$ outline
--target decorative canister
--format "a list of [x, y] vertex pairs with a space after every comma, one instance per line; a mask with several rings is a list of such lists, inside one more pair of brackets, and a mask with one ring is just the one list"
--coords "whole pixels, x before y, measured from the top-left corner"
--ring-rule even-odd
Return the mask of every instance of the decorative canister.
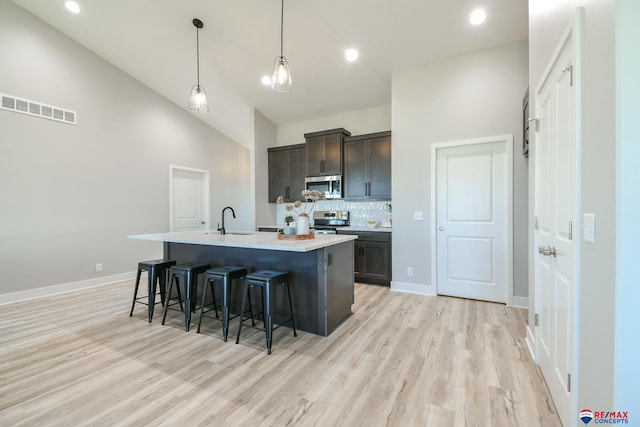
[[309, 224], [310, 224], [308, 214], [304, 213], [303, 213], [298, 216], [297, 223], [297, 235], [306, 235], [310, 233]]

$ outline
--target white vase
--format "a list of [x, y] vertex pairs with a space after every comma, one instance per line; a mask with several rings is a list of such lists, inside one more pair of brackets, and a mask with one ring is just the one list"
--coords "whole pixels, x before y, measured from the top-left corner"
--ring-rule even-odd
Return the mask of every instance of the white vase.
[[309, 219], [308, 215], [304, 214], [302, 214], [298, 216], [297, 223], [297, 235], [305, 235], [310, 233], [309, 224]]

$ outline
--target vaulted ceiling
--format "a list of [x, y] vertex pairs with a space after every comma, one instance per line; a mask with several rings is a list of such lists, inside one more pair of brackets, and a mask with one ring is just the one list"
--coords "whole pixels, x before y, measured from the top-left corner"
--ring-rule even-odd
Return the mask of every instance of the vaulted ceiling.
[[[260, 82], [261, 77], [271, 74], [274, 60], [280, 49], [280, 0], [77, 0], [82, 11], [76, 15], [69, 13], [64, 6], [64, 0], [12, 0], [17, 4], [175, 103], [186, 108], [190, 88], [196, 81], [196, 33], [191, 19], [198, 18], [205, 22], [200, 34], [200, 80], [209, 98], [210, 112], [199, 117], [222, 131], [255, 107], [276, 125], [389, 104], [391, 100], [391, 74], [395, 71], [527, 38], [527, 0], [284, 0], [284, 54], [290, 63], [293, 79], [293, 92], [276, 93]], [[479, 26], [469, 25], [468, 15], [477, 6], [487, 10], [487, 21]], [[344, 50], [350, 46], [359, 50], [359, 59], [351, 64], [344, 59]]]

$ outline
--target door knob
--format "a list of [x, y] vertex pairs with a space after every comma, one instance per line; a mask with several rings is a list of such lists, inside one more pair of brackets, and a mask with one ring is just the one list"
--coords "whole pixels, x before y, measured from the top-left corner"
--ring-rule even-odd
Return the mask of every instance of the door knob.
[[547, 246], [539, 246], [538, 250], [539, 254], [540, 254], [544, 256], [551, 256], [556, 257], [557, 253], [557, 252], [555, 247]]
[[440, 226], [438, 229], [440, 230], [438, 231], [444, 231], [445, 230], [444, 226]]

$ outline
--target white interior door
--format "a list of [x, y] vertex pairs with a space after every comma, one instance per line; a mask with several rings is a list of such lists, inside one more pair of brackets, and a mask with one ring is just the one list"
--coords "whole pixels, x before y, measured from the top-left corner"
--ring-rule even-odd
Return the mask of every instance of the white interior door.
[[209, 228], [209, 171], [170, 165], [170, 231], [185, 231], [203, 229]]
[[577, 210], [576, 159], [576, 118], [575, 109], [576, 93], [574, 82], [573, 37], [566, 38], [548, 73], [536, 93], [537, 116], [539, 124], [535, 145], [535, 211], [537, 225], [535, 236], [537, 244], [534, 267], [537, 307], [539, 318], [538, 361], [564, 425], [572, 425], [576, 418], [576, 409], [572, 402], [572, 389], [570, 376], [573, 372], [575, 307], [576, 291], [575, 287], [576, 255], [575, 239]]
[[436, 149], [436, 246], [437, 294], [507, 303], [508, 299], [511, 258], [510, 246], [512, 208], [510, 195], [511, 179], [508, 158], [508, 142], [503, 139], [489, 139], [482, 142], [450, 147], [444, 147]]

